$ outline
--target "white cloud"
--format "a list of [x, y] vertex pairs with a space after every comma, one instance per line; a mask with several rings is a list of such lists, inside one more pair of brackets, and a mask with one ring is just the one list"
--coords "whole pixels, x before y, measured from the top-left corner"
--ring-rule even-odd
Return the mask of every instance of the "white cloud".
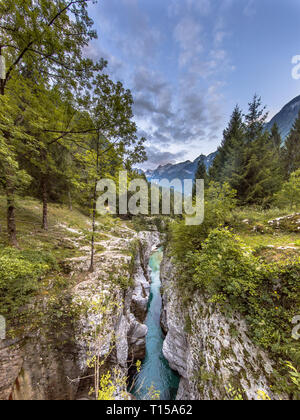
[[201, 36], [202, 32], [202, 28], [200, 24], [196, 20], [191, 17], [185, 17], [179, 21], [174, 30], [174, 38], [178, 43], [180, 47], [179, 62], [180, 66], [186, 66], [192, 60], [195, 55], [199, 55], [204, 49], [202, 43]]
[[[133, 94], [135, 119], [140, 133], [148, 139], [149, 166], [176, 160], [184, 160], [186, 154], [199, 154], [204, 151], [201, 147], [204, 143], [209, 151], [213, 151], [208, 143], [216, 144], [216, 136], [220, 136], [223, 125], [222, 93], [224, 73], [232, 68], [228, 54], [223, 44], [228, 32], [222, 14], [215, 1], [203, 0], [171, 0], [165, 3], [164, 10], [169, 17], [164, 21], [159, 22], [148, 13], [140, 0], [105, 0], [97, 8], [99, 27], [99, 40], [88, 47], [88, 54], [94, 58], [102, 56], [109, 61], [109, 71], [131, 89]], [[210, 14], [213, 18], [211, 26], [208, 25], [207, 19]]]

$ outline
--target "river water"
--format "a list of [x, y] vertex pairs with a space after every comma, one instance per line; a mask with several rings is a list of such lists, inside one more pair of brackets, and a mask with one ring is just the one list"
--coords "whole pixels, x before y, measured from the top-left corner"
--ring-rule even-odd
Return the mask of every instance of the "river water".
[[160, 272], [160, 267], [164, 252], [160, 249], [151, 256], [149, 264], [151, 269], [151, 278], [152, 282], [148, 308], [148, 312], [146, 320], [146, 324], [148, 328], [148, 333], [146, 339], [146, 356], [142, 364], [141, 370], [136, 379], [135, 386], [132, 393], [138, 400], [149, 399], [149, 387], [154, 386], [155, 390], [160, 392], [160, 400], [174, 400], [177, 394], [180, 377], [169, 366], [168, 362], [164, 357], [162, 351], [164, 335], [160, 325], [160, 318], [162, 306]]

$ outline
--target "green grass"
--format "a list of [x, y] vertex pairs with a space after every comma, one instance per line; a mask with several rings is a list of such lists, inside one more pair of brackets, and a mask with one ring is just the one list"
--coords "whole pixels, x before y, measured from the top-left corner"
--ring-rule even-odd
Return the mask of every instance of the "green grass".
[[267, 234], [238, 232], [238, 236], [249, 246], [253, 249], [264, 246], [273, 246], [277, 247], [286, 246], [296, 246], [296, 243], [299, 238], [299, 234], [291, 234], [293, 233], [287, 234], [283, 233], [273, 234]]
[[[64, 239], [77, 239], [81, 237], [79, 244], [82, 246], [89, 244], [91, 233], [91, 222], [89, 218], [76, 209], [70, 211], [68, 207], [62, 205], [50, 203], [48, 207], [49, 230], [46, 232], [41, 229], [42, 215], [42, 206], [40, 202], [32, 198], [28, 198], [16, 197], [16, 220], [18, 241], [21, 249], [25, 249], [30, 248], [48, 250], [61, 252], [64, 248], [67, 249], [71, 246]], [[100, 241], [108, 239], [105, 232], [114, 233], [124, 224], [119, 219], [115, 219], [109, 216], [104, 216], [97, 219], [97, 226], [96, 241]], [[1, 226], [0, 239], [0, 247], [4, 247], [8, 245], [6, 223], [6, 198], [0, 195], [0, 222]], [[78, 233], [69, 231], [61, 226], [62, 224], [66, 227], [80, 231]], [[67, 253], [72, 254], [73, 250], [69, 249]]]
[[263, 208], [252, 206], [254, 207], [249, 207], [239, 208], [235, 209], [232, 213], [232, 218], [236, 224], [244, 225], [243, 220], [249, 220], [249, 224], [258, 224], [260, 223], [266, 225], [268, 224], [268, 221], [273, 220], [277, 218], [289, 215], [295, 212], [300, 212], [300, 207], [297, 211], [292, 211], [288, 208], [284, 209], [275, 208], [267, 209], [261, 209]]
[[[271, 225], [268, 222], [277, 218], [292, 214], [289, 209], [272, 209], [266, 210], [256, 207], [249, 207], [247, 208], [237, 208], [232, 213], [229, 223], [233, 230], [242, 240], [248, 246], [255, 251], [261, 248], [271, 246], [276, 248], [280, 247], [297, 246], [300, 242], [300, 233], [287, 231], [283, 229], [276, 229]], [[287, 256], [287, 252], [282, 252], [283, 256]], [[280, 249], [277, 253], [280, 253]]]
[[[66, 231], [60, 228], [58, 223], [64, 223], [69, 227], [81, 230], [88, 229], [88, 219], [77, 210], [71, 211], [65, 207], [55, 204], [49, 204], [49, 232], [43, 231], [41, 227], [42, 211], [42, 206], [40, 202], [31, 198], [22, 198], [18, 197], [16, 200], [16, 222], [19, 242], [21, 248], [43, 247], [47, 248], [58, 245], [60, 240], [66, 237], [72, 238], [78, 235]], [[0, 236], [0, 246], [7, 246], [6, 216], [6, 201], [4, 197], [0, 197], [0, 219], [2, 228]]]

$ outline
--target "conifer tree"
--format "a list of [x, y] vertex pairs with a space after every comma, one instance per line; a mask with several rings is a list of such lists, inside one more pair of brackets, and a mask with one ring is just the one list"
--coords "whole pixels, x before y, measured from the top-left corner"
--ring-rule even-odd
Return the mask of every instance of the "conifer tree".
[[268, 114], [266, 111], [266, 106], [262, 106], [262, 102], [261, 97], [255, 94], [252, 101], [248, 104], [249, 106], [248, 112], [245, 116], [246, 134], [246, 138], [248, 144], [254, 141], [263, 134]]
[[249, 105], [249, 113], [245, 115], [246, 129], [246, 141], [242, 152], [240, 169], [236, 174], [233, 184], [238, 192], [238, 197], [241, 204], [259, 204], [268, 205], [274, 194], [280, 189], [282, 181], [278, 150], [274, 148], [273, 141], [269, 133], [265, 131], [265, 123], [267, 116], [265, 109], [261, 103], [261, 98], [255, 95], [252, 102]]
[[193, 197], [197, 196], [196, 195], [196, 180], [204, 180], [204, 187], [206, 187], [208, 183], [208, 178], [207, 169], [203, 159], [200, 159], [197, 170], [195, 176], [192, 193]]
[[288, 180], [290, 174], [294, 172], [300, 168], [300, 111], [298, 117], [295, 122], [293, 127], [285, 143], [283, 151], [283, 159], [284, 163], [285, 175]]
[[219, 149], [215, 160], [210, 171], [210, 178], [221, 183], [228, 182], [232, 188], [236, 190], [240, 204], [265, 204], [269, 203], [274, 193], [280, 188], [282, 181], [282, 173], [280, 159], [281, 155], [280, 151], [281, 139], [277, 128], [275, 125], [271, 135], [265, 131], [265, 123], [267, 116], [265, 109], [262, 105], [261, 98], [255, 95], [253, 99], [249, 104], [249, 109], [247, 114], [243, 116], [241, 111], [238, 106], [234, 110], [227, 128], [224, 132], [222, 145]]
[[281, 151], [280, 150], [280, 149], [282, 145], [282, 138], [279, 131], [279, 127], [278, 126], [275, 122], [271, 130], [270, 138], [275, 150]]
[[223, 140], [212, 166], [209, 171], [210, 179], [219, 182], [230, 182], [234, 175], [240, 165], [240, 159], [245, 140], [245, 129], [243, 121], [242, 112], [238, 106], [236, 106], [233, 112], [228, 126], [223, 133]]

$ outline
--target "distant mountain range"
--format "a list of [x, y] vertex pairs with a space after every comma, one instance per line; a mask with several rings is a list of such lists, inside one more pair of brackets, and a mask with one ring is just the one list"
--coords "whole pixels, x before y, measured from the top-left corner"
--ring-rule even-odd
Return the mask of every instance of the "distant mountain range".
[[[197, 168], [200, 161], [203, 160], [208, 169], [212, 164], [217, 152], [215, 152], [207, 156], [201, 155], [193, 161], [187, 161], [176, 164], [169, 164], [161, 166], [154, 170], [147, 170], [145, 174], [149, 182], [154, 179], [159, 180], [161, 186], [166, 186], [161, 181], [164, 179], [171, 181], [174, 179], [179, 179], [182, 181], [185, 179], [194, 179]], [[280, 112], [274, 116], [270, 122], [265, 125], [269, 132], [276, 121], [283, 139], [284, 141], [289, 133], [300, 111], [300, 96], [298, 96], [284, 106]]]
[[194, 179], [196, 171], [201, 160], [203, 161], [208, 169], [212, 164], [217, 152], [215, 152], [207, 156], [203, 155], [203, 154], [196, 158], [193, 162], [189, 160], [181, 163], [175, 164], [169, 164], [161, 166], [154, 170], [146, 170], [145, 174], [148, 180], [157, 179], [161, 180], [164, 178], [170, 181], [174, 179]]
[[[203, 154], [196, 158], [193, 162], [189, 160], [181, 163], [175, 164], [169, 164], [161, 166], [154, 170], [146, 170], [145, 174], [149, 182], [153, 180], [160, 180], [159, 184], [163, 187], [168, 186], [162, 181], [164, 180], [171, 181], [175, 179], [179, 179], [182, 181], [185, 179], [189, 179], [193, 180], [198, 167], [200, 161], [202, 160], [205, 164], [208, 169], [212, 164], [217, 152], [215, 152], [207, 156], [203, 155]], [[192, 192], [190, 191], [185, 191], [186, 195]]]
[[298, 116], [300, 109], [300, 96], [298, 96], [284, 106], [280, 112], [273, 117], [271, 121], [267, 123], [266, 128], [270, 131], [275, 122], [277, 123], [281, 135], [283, 140], [284, 141], [288, 135], [295, 121]]

